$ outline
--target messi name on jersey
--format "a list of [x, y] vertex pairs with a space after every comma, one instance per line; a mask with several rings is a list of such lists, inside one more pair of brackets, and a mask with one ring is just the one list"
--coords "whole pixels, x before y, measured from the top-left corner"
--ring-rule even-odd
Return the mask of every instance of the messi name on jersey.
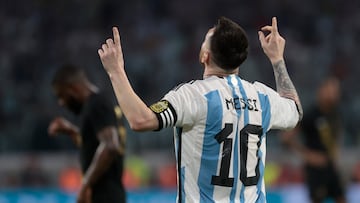
[[237, 98], [231, 98], [229, 99], [225, 98], [225, 103], [228, 110], [233, 109], [239, 110], [247, 108], [248, 110], [253, 111], [259, 111], [258, 107], [257, 106], [257, 100], [255, 99], [251, 99], [249, 98], [245, 100], [244, 98], [240, 98], [236, 97]]

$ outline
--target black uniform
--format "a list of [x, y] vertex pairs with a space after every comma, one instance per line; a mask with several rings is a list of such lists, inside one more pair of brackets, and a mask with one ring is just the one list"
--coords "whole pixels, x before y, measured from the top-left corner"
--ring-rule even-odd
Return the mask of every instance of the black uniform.
[[120, 133], [121, 132], [120, 128], [123, 127], [123, 120], [120, 120], [121, 114], [115, 105], [107, 98], [101, 94], [93, 94], [84, 105], [81, 114], [81, 127], [82, 145], [80, 151], [80, 155], [82, 172], [85, 173], [92, 161], [99, 144], [99, 141], [96, 134], [106, 127], [111, 126], [119, 128], [119, 139], [122, 149], [119, 149], [119, 154], [118, 154], [109, 168], [98, 180], [92, 187], [92, 203], [120, 203], [125, 202], [126, 197], [124, 188], [121, 181], [123, 168], [123, 158], [124, 144], [124, 133]]
[[335, 111], [326, 115], [320, 111], [318, 107], [314, 107], [308, 111], [307, 111], [301, 124], [301, 128], [304, 135], [304, 143], [307, 148], [311, 150], [315, 150], [324, 153], [327, 157], [328, 162], [325, 167], [313, 166], [306, 164], [305, 167], [306, 179], [310, 192], [311, 198], [317, 200], [329, 197], [338, 198], [336, 197], [344, 196], [344, 191], [339, 174], [335, 166], [334, 160], [336, 155], [338, 137], [340, 130], [340, 119], [339, 114]]

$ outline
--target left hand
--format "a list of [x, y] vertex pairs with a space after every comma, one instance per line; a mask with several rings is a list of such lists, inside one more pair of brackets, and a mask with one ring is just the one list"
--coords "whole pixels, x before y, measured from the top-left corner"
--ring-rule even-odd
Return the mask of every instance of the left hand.
[[91, 188], [86, 186], [82, 186], [79, 192], [77, 199], [77, 203], [91, 203], [91, 199], [92, 193]]
[[111, 38], [107, 39], [105, 44], [103, 44], [101, 48], [98, 51], [100, 58], [105, 70], [106, 70], [109, 75], [113, 74], [111, 73], [116, 73], [123, 70], [124, 69], [124, 65], [123, 54], [121, 45], [119, 32], [117, 27], [113, 27], [113, 36], [114, 40]]
[[[272, 17], [272, 26], [268, 25], [261, 28], [261, 31], [258, 32], [259, 36], [259, 39], [264, 52], [268, 57], [272, 64], [284, 59], [283, 58], [285, 45], [285, 39], [279, 34], [277, 25], [277, 21], [276, 17]], [[266, 32], [270, 32], [269, 34], [265, 36], [264, 31]]]

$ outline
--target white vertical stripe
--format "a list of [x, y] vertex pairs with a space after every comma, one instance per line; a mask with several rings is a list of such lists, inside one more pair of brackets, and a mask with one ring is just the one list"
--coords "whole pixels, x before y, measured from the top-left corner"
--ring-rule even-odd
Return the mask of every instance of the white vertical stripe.
[[164, 127], [169, 127], [171, 123], [170, 117], [168, 112], [166, 109], [163, 113], [167, 122], [166, 121], [166, 126]]
[[162, 117], [163, 124], [163, 128], [165, 128], [167, 124], [166, 123], [166, 119], [164, 115], [162, 114], [164, 113], [160, 113], [161, 119]]
[[170, 122], [169, 126], [174, 126], [174, 121], [175, 123], [173, 113], [170, 109], [167, 109], [168, 114], [169, 114], [170, 120], [169, 124]]
[[[260, 125], [261, 127], [262, 121], [262, 110], [260, 110], [261, 107], [258, 95], [256, 89], [249, 87], [252, 85], [251, 84], [244, 81], [242, 82], [243, 86], [247, 96], [247, 98], [256, 99], [258, 103], [257, 104], [259, 111], [248, 111], [249, 113], [249, 123], [256, 125]], [[249, 135], [249, 142], [253, 140], [253, 144], [249, 144], [248, 148], [249, 147], [247, 163], [248, 177], [256, 175], [255, 174], [254, 167], [255, 167], [257, 163], [257, 159], [252, 159], [250, 154], [258, 156], [256, 155], [258, 154], [252, 154], [255, 152], [250, 152], [251, 148], [256, 148], [258, 147], [254, 144], [258, 141], [259, 141], [257, 137], [252, 137], [255, 135]], [[258, 197], [257, 195], [258, 191], [260, 193], [257, 188], [257, 185], [253, 185], [255, 186], [251, 186], [245, 187], [244, 196], [245, 202], [255, 202]], [[265, 142], [263, 142], [258, 150], [262, 153], [263, 153], [263, 157], [262, 158], [264, 159], [266, 153], [266, 149]], [[265, 189], [263, 184], [260, 189], [264, 194], [265, 196]], [[263, 181], [260, 178], [259, 181]], [[260, 170], [260, 166], [259, 164], [259, 168]]]

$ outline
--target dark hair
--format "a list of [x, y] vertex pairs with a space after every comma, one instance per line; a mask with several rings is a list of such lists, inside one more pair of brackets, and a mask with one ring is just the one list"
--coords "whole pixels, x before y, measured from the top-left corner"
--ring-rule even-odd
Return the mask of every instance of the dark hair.
[[248, 40], [245, 31], [239, 25], [227, 18], [221, 17], [218, 21], [214, 28], [214, 32], [210, 40], [210, 50], [212, 54], [212, 60], [221, 68], [227, 70], [232, 70], [240, 66], [244, 61], [247, 57], [248, 51], [247, 52], [248, 46]]
[[59, 86], [72, 84], [76, 82], [88, 80], [84, 70], [75, 66], [71, 64], [66, 64], [62, 66], [55, 72], [55, 73], [53, 77], [52, 84], [52, 86]]

